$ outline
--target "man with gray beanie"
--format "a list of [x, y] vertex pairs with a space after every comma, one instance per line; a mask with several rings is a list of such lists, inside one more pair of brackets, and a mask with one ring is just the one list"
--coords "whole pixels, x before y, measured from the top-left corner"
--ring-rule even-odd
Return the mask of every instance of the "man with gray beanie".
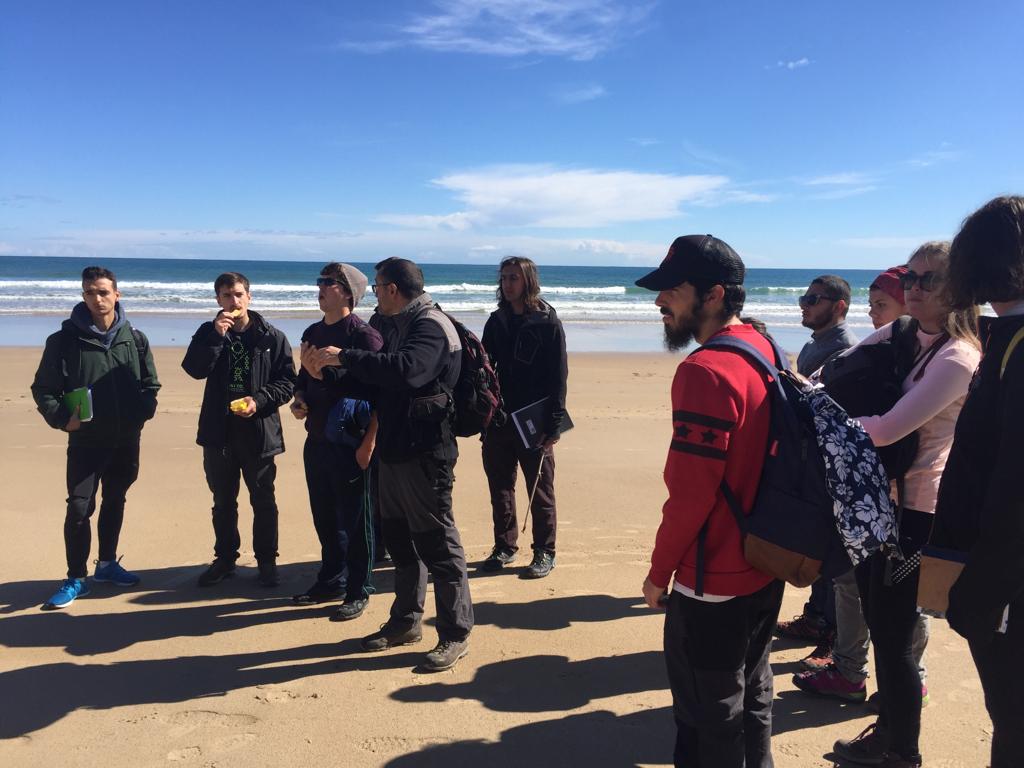
[[296, 604], [310, 604], [345, 598], [332, 619], [342, 621], [358, 618], [364, 611], [373, 588], [371, 579], [372, 539], [369, 468], [376, 437], [376, 416], [371, 414], [369, 405], [354, 388], [352, 378], [341, 376], [338, 368], [318, 365], [317, 352], [328, 347], [361, 349], [373, 352], [382, 349], [382, 336], [353, 312], [366, 291], [368, 277], [350, 265], [333, 262], [325, 265], [316, 281], [322, 320], [308, 327], [302, 335], [301, 366], [290, 411], [298, 419], [306, 419], [307, 436], [303, 457], [313, 523], [321, 545], [322, 564], [315, 583], [305, 592], [292, 598]]

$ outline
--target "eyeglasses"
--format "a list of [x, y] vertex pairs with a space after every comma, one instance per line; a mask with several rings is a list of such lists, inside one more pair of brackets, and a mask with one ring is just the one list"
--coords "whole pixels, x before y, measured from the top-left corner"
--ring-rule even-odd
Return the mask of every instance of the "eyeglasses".
[[390, 282], [389, 283], [379, 284], [375, 283], [371, 285], [372, 292], [376, 295], [379, 291], [380, 288], [383, 288], [389, 285], [395, 284]]
[[941, 273], [933, 271], [929, 271], [919, 275], [913, 271], [910, 271], [900, 276], [899, 281], [900, 287], [905, 291], [911, 290], [916, 284], [920, 285], [921, 290], [928, 292], [932, 291], [944, 281], [944, 277]]
[[801, 307], [812, 307], [817, 305], [821, 301], [834, 301], [836, 300], [821, 294], [807, 294], [799, 297], [798, 301]]
[[333, 278], [329, 277], [318, 277], [316, 280], [316, 285], [319, 287], [330, 287], [336, 285], [340, 285], [339, 281]]

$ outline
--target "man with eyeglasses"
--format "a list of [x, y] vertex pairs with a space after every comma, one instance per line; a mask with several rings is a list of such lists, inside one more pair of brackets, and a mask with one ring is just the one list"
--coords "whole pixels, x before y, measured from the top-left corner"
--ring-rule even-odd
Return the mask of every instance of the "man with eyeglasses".
[[422, 669], [433, 672], [451, 668], [467, 653], [473, 615], [464, 551], [452, 511], [453, 469], [459, 454], [451, 423], [453, 402], [450, 395], [460, 375], [462, 348], [456, 329], [425, 290], [422, 272], [413, 261], [392, 257], [377, 264], [373, 289], [379, 304], [370, 324], [381, 332], [385, 344], [380, 352], [351, 348], [328, 348], [318, 351], [322, 365], [338, 366], [342, 374], [374, 387], [379, 427], [376, 446], [379, 462], [379, 501], [384, 539], [395, 566], [395, 597], [388, 619], [378, 631], [362, 639], [363, 650], [378, 651], [420, 642], [428, 571], [433, 580], [439, 642], [425, 657]]
[[326, 348], [354, 348], [377, 352], [383, 347], [381, 335], [353, 312], [366, 292], [367, 276], [351, 265], [332, 262], [323, 267], [317, 280], [319, 308], [324, 312], [322, 320], [309, 326], [302, 335], [299, 376], [290, 410], [295, 418], [305, 421], [307, 436], [302, 455], [313, 522], [321, 545], [321, 566], [315, 582], [307, 591], [292, 598], [295, 604], [307, 605], [345, 598], [331, 620], [344, 621], [358, 618], [364, 611], [373, 588], [370, 574], [373, 548], [370, 464], [376, 438], [377, 422], [362, 394], [355, 391], [353, 378], [341, 376], [337, 367], [321, 365], [319, 350]]
[[258, 566], [258, 583], [266, 587], [277, 586], [278, 509], [275, 495], [276, 455], [285, 451], [279, 408], [291, 400], [296, 377], [292, 351], [286, 336], [257, 313], [249, 310], [251, 299], [249, 280], [239, 272], [224, 272], [214, 282], [215, 299], [221, 308], [213, 320], [202, 324], [193, 337], [182, 362], [183, 369], [193, 378], [206, 380], [199, 420], [197, 442], [203, 449], [203, 464], [207, 482], [213, 496], [212, 519], [215, 536], [215, 561], [199, 576], [199, 586], [212, 586], [233, 575], [240, 546], [237, 499], [241, 475], [248, 490], [253, 511], [253, 548]]
[[[846, 321], [851, 299], [851, 290], [847, 281], [839, 276], [826, 274], [815, 278], [799, 301], [802, 312], [802, 325], [812, 330], [812, 338], [804, 346], [798, 356], [797, 369], [801, 375], [810, 376], [820, 369], [828, 360], [856, 344], [859, 340], [848, 328]], [[791, 620], [778, 622], [777, 635], [818, 644], [811, 654], [800, 662], [806, 670], [813, 671], [826, 667], [831, 661], [835, 636], [835, 599], [831, 580], [819, 579], [812, 585], [811, 594], [802, 614]]]

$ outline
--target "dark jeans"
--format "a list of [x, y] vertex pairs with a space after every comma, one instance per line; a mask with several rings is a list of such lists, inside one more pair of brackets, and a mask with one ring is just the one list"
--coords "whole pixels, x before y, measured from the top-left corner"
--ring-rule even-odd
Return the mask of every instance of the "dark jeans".
[[524, 448], [514, 425], [510, 420], [502, 427], [489, 429], [482, 445], [482, 460], [490, 491], [495, 545], [517, 550], [518, 532], [516, 509], [516, 495], [517, 465], [522, 467], [528, 493], [532, 490], [543, 455], [543, 469], [531, 509], [532, 517], [533, 549], [555, 553], [556, 515], [554, 488], [555, 466], [553, 449], [543, 454], [538, 450], [528, 450]]
[[[913, 648], [913, 641], [918, 619], [917, 597], [920, 569], [916, 568], [900, 580], [887, 585], [887, 571], [898, 570], [898, 563], [890, 567], [882, 554], [877, 553], [855, 568], [862, 608], [874, 646], [876, 678], [881, 701], [878, 723], [889, 731], [889, 750], [907, 760], [919, 756], [922, 698], [921, 679]], [[900, 528], [900, 546], [907, 558], [918, 552], [931, 534], [932, 514], [904, 508]]]
[[463, 547], [452, 514], [453, 461], [425, 454], [408, 461], [391, 463], [382, 461], [379, 466], [379, 497], [384, 537], [395, 568], [395, 597], [390, 614], [390, 624], [399, 627], [410, 627], [422, 621], [428, 571], [433, 578], [439, 636], [441, 640], [465, 640], [473, 627], [473, 612]]
[[366, 599], [373, 591], [370, 569], [372, 559], [373, 543], [369, 501], [368, 472], [361, 472], [351, 477], [339, 468], [350, 465], [345, 460], [351, 458], [352, 449], [327, 442], [317, 442], [307, 438], [303, 454], [306, 480], [314, 526], [320, 542], [322, 562], [317, 581], [329, 588], [346, 588], [346, 600]]
[[214, 553], [217, 558], [233, 562], [239, 557], [240, 539], [238, 528], [238, 506], [237, 499], [240, 488], [240, 473], [245, 482], [254, 514], [252, 533], [254, 553], [258, 561], [275, 561], [278, 554], [278, 510], [275, 498], [276, 465], [274, 457], [260, 457], [250, 440], [246, 440], [244, 432], [234, 432], [230, 437], [228, 445], [223, 448], [204, 447], [203, 458], [206, 479], [213, 496], [212, 518], [215, 535]]
[[1020, 695], [1024, 687], [1024, 597], [1020, 597], [1011, 606], [1006, 634], [993, 633], [987, 642], [975, 640], [968, 643], [983, 687], [986, 708], [993, 722], [993, 732], [991, 754], [991, 768], [1018, 768], [1024, 764], [1024, 698]]
[[91, 532], [90, 519], [96, 508], [96, 496], [102, 484], [102, 496], [97, 525], [99, 544], [98, 559], [102, 561], [116, 560], [119, 540], [127, 491], [137, 478], [139, 469], [139, 435], [135, 434], [124, 441], [106, 444], [69, 446], [67, 452], [67, 503], [64, 536], [69, 578], [84, 578], [87, 574], [87, 562], [91, 546]]
[[783, 581], [774, 581], [757, 592], [720, 603], [703, 602], [671, 591], [663, 636], [677, 732], [673, 764], [689, 768], [773, 768], [770, 748], [773, 681], [769, 658], [772, 638], [783, 596]]
[[836, 613], [835, 596], [831, 579], [819, 578], [813, 582], [809, 599], [805, 604], [803, 612], [804, 616], [819, 623], [828, 631], [834, 633], [836, 628]]

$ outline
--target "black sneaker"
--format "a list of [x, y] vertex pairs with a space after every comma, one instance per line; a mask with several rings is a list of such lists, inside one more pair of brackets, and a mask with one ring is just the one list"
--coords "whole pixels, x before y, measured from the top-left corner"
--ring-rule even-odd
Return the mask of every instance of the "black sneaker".
[[526, 578], [537, 579], [547, 577], [555, 566], [555, 557], [552, 553], [541, 550], [536, 550], [532, 561], [528, 567], [524, 570], [523, 575]]
[[234, 577], [235, 569], [235, 565], [234, 561], [221, 558], [216, 558], [210, 565], [200, 576], [198, 580], [198, 585], [202, 587], [211, 586], [221, 582], [226, 578]]
[[368, 603], [367, 599], [363, 598], [350, 601], [346, 600], [331, 617], [331, 621], [346, 621], [356, 619], [362, 615]]
[[437, 672], [453, 668], [457, 662], [468, 654], [468, 640], [459, 641], [451, 640], [441, 640], [434, 649], [425, 655], [423, 667], [426, 671]]
[[418, 643], [422, 638], [422, 631], [419, 623], [407, 628], [398, 628], [387, 622], [380, 626], [379, 631], [362, 638], [361, 645], [364, 651], [380, 651], [403, 645]]
[[313, 584], [306, 592], [292, 596], [292, 602], [298, 605], [310, 605], [342, 599], [345, 595], [345, 589], [340, 586], [331, 586], [318, 581]]
[[878, 766], [883, 764], [886, 759], [889, 739], [886, 729], [878, 726], [877, 722], [870, 725], [856, 737], [852, 739], [841, 739], [836, 741], [833, 748], [834, 753], [846, 760], [862, 765]]
[[481, 571], [492, 572], [498, 571], [515, 560], [516, 554], [516, 549], [496, 545], [492, 550], [489, 556], [480, 564], [479, 568]]
[[257, 579], [259, 584], [264, 587], [277, 587], [280, 582], [276, 562], [272, 560], [260, 561], [258, 564], [258, 574]]

